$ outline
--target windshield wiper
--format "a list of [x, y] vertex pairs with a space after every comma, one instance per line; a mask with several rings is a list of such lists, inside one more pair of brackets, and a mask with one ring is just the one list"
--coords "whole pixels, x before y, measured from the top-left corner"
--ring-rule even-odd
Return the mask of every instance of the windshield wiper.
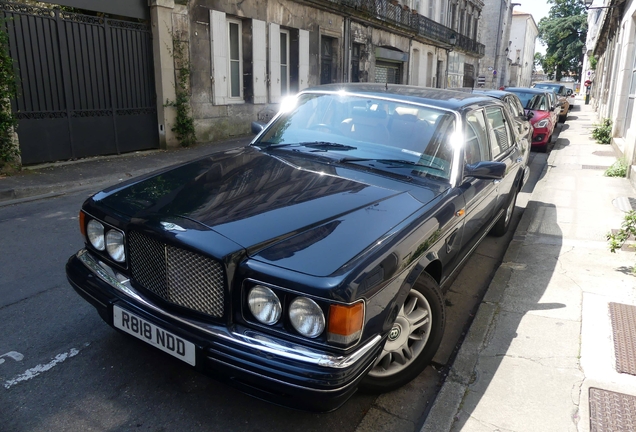
[[269, 144], [266, 148], [296, 147], [305, 147], [328, 151], [329, 150], [343, 150], [341, 151], [356, 150], [357, 147], [337, 143], [321, 141], [316, 141], [314, 142], [285, 143], [277, 144]]
[[326, 150], [332, 149], [335, 150], [356, 150], [357, 147], [337, 143], [321, 141], [314, 142], [307, 142], [299, 143], [299, 145], [311, 148]]
[[[345, 157], [337, 161], [342, 163], [364, 161], [376, 161], [385, 164], [395, 164], [411, 166], [418, 167], [431, 168], [440, 171], [444, 172], [446, 170], [442, 167], [437, 165], [431, 164], [426, 164], [407, 160], [397, 159], [389, 159], [367, 158]], [[386, 168], [392, 168], [391, 166]]]

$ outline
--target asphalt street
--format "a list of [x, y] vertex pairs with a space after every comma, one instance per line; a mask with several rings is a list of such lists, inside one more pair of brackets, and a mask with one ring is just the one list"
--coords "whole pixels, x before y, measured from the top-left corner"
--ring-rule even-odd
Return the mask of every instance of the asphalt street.
[[317, 431], [331, 430], [348, 431], [400, 431], [419, 430], [475, 310], [499, 265], [533, 187], [546, 162], [546, 155], [531, 153], [532, 177], [519, 196], [511, 231], [503, 238], [487, 237], [464, 267], [448, 291], [446, 301], [449, 319], [443, 343], [432, 365], [410, 384], [394, 392], [380, 396], [358, 393], [341, 408], [332, 413], [318, 414], [291, 410], [254, 399], [190, 369], [182, 363], [108, 327], [91, 306], [73, 291], [66, 280], [64, 265], [69, 256], [82, 247], [77, 218], [82, 201], [96, 190], [90, 189], [52, 197], [0, 207], [0, 227], [3, 233], [0, 260], [0, 386], [0, 422], [2, 431], [129, 430]]

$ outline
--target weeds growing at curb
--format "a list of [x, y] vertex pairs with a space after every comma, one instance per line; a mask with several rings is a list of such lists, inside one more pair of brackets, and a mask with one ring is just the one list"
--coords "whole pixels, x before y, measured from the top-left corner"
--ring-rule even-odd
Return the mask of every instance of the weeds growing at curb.
[[594, 124], [595, 127], [592, 132], [592, 136], [598, 143], [603, 144], [611, 144], [612, 123], [611, 119], [605, 118], [598, 124]]
[[20, 154], [19, 148], [16, 145], [13, 137], [15, 128], [17, 127], [17, 121], [11, 109], [11, 100], [14, 96], [16, 91], [16, 85], [13, 66], [13, 59], [9, 56], [8, 36], [5, 30], [5, 21], [0, 18], [0, 170], [6, 165], [9, 166], [17, 162]]
[[[621, 249], [625, 242], [631, 237], [636, 236], [636, 211], [630, 211], [625, 216], [620, 229], [615, 233], [610, 232], [606, 235], [611, 253], [615, 253], [617, 249]], [[632, 267], [632, 273], [636, 273], [636, 267]]]
[[611, 166], [604, 172], [604, 175], [608, 177], [626, 177], [627, 173], [627, 164], [625, 158], [619, 159]]
[[170, 51], [175, 63], [175, 72], [176, 76], [175, 85], [175, 101], [167, 100], [165, 106], [176, 107], [176, 117], [174, 126], [170, 129], [174, 132], [182, 147], [188, 147], [196, 143], [196, 134], [194, 126], [194, 121], [190, 111], [189, 101], [190, 101], [188, 85], [191, 71], [187, 50], [187, 42], [179, 39], [171, 32], [173, 40], [173, 46]]

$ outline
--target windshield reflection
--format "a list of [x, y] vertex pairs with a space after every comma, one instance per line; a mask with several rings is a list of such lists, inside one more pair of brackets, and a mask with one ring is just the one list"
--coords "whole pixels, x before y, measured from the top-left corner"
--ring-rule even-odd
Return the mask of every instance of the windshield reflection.
[[368, 159], [408, 161], [403, 168], [448, 180], [450, 178], [453, 150], [449, 137], [455, 130], [455, 117], [453, 113], [435, 108], [371, 97], [364, 97], [346, 94], [309, 94], [299, 96], [293, 109], [279, 117], [259, 138], [255, 145], [262, 148], [274, 148], [293, 147], [293, 150], [309, 153], [346, 151], [349, 161]]

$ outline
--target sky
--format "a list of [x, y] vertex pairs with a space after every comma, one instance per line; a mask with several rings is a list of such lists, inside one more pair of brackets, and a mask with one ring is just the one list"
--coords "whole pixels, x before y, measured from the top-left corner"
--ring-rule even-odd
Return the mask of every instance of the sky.
[[[516, 0], [514, 1], [521, 4], [520, 6], [516, 6], [514, 10], [517, 11], [529, 13], [533, 16], [535, 22], [538, 26], [538, 24], [542, 17], [547, 17], [550, 9], [552, 5], [548, 4], [546, 0]], [[545, 54], [546, 50], [546, 47], [540, 43], [538, 37], [535, 47], [535, 52], [540, 52]]]

